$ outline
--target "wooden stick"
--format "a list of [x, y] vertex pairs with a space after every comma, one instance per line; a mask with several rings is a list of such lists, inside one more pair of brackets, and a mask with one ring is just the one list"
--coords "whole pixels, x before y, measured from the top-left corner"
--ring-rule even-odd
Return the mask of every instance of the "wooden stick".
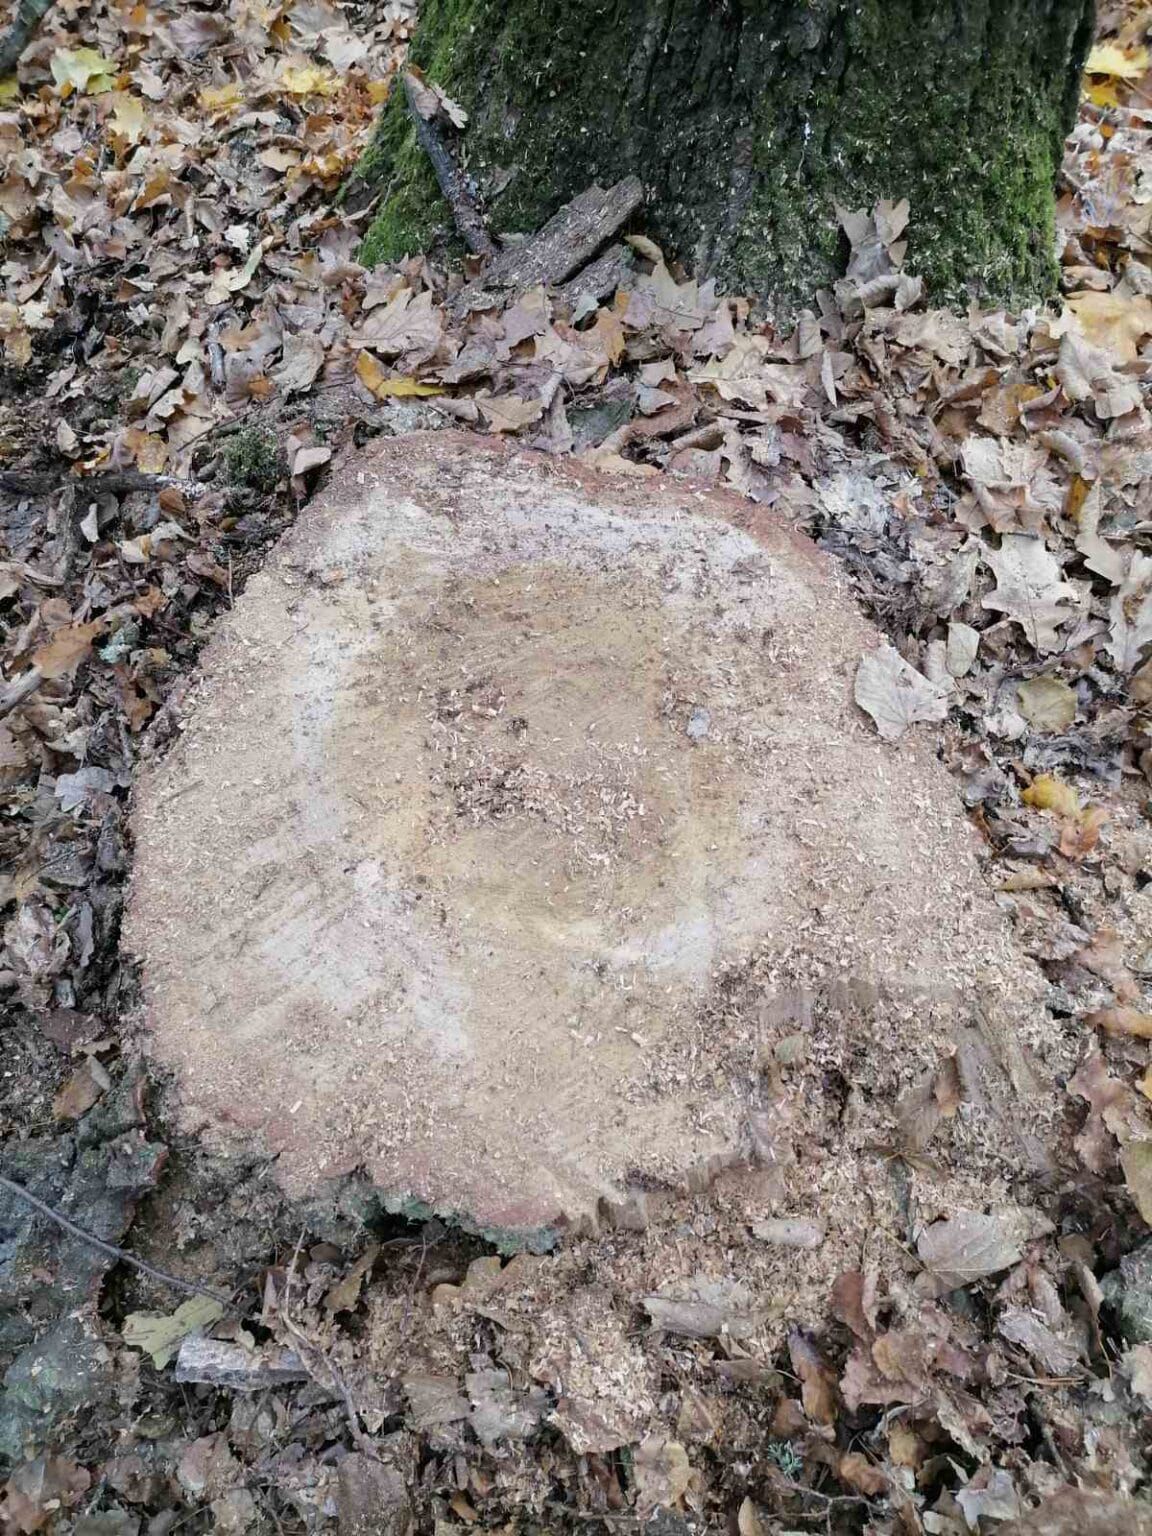
[[172, 476], [130, 470], [97, 472], [86, 476], [74, 476], [69, 469], [41, 472], [13, 470], [0, 470], [0, 491], [18, 494], [45, 494], [66, 485], [95, 494], [119, 494], [165, 488], [173, 486], [195, 497], [204, 489], [199, 482], [182, 480]]
[[419, 142], [430, 162], [440, 188], [452, 211], [455, 222], [469, 249], [478, 256], [493, 257], [497, 249], [489, 233], [464, 176], [432, 120], [425, 118], [418, 109], [415, 81], [406, 71], [402, 78], [408, 110]]
[[0, 1174], [0, 1188], [5, 1189], [68, 1232], [114, 1260], [124, 1262], [168, 1287], [188, 1294], [203, 1296], [216, 1302], [229, 1311], [235, 1312], [239, 1310], [230, 1300], [197, 1283], [183, 1280], [151, 1265], [123, 1249], [98, 1237], [42, 1201], [21, 1185]]

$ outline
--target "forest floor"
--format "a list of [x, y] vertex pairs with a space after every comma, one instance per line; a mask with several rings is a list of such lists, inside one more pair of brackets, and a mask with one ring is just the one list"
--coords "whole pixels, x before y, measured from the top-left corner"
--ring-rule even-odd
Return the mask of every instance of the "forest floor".
[[[310, 1531], [554, 1530], [1147, 1531], [1147, 1432], [1152, 1411], [1152, 1004], [1152, 715], [1152, 432], [1146, 408], [1152, 337], [1152, 16], [1147, 5], [1105, 5], [1060, 199], [1064, 300], [1036, 314], [935, 310], [915, 277], [915, 210], [890, 205], [845, 216], [847, 278], [785, 332], [676, 269], [639, 235], [632, 274], [604, 302], [568, 304], [537, 290], [485, 311], [453, 304], [462, 278], [427, 258], [368, 274], [354, 260], [365, 218], [337, 207], [338, 188], [363, 149], [414, 18], [410, 3], [60, 4], [0, 94], [1, 361], [0, 792], [0, 1174], [0, 1461], [8, 1470], [0, 1517], [15, 1532]], [[1050, 1028], [1079, 1052], [1067, 1085], [1067, 1155], [1038, 1194], [1051, 1231], [1017, 1245], [991, 1227], [969, 1283], [928, 1301], [905, 1274], [847, 1270], [832, 1285], [826, 1326], [762, 1350], [735, 1274], [646, 1310], [623, 1283], [606, 1297], [602, 1245], [512, 1258], [434, 1222], [414, 1227], [370, 1208], [291, 1210], [259, 1161], [223, 1169], [175, 1133], [134, 1034], [138, 982], [118, 943], [130, 849], [125, 815], [138, 761], [161, 750], [203, 639], [344, 447], [377, 434], [459, 423], [620, 474], [693, 476], [773, 507], [846, 562], [866, 609], [900, 652], [904, 714], [928, 720], [988, 851], [987, 876], [1046, 983]], [[965, 1106], [943, 1079], [894, 1109], [900, 1177], [931, 1182], [936, 1143]], [[683, 1275], [723, 1262], [727, 1214], [707, 1194], [682, 1201]], [[12, 1184], [193, 1288], [185, 1299], [35, 1210]]]

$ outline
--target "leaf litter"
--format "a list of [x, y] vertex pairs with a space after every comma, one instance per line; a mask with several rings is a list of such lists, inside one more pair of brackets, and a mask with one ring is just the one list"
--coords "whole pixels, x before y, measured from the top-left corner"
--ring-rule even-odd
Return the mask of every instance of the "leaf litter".
[[[434, 1223], [358, 1251], [347, 1230], [269, 1255], [273, 1208], [241, 1173], [239, 1191], [174, 1184], [181, 1245], [214, 1269], [240, 1250], [212, 1235], [228, 1214], [265, 1282], [242, 1326], [148, 1290], [121, 1305], [118, 1336], [96, 1320], [103, 1271], [85, 1257], [82, 1331], [49, 1286], [39, 1327], [0, 1331], [11, 1384], [46, 1379], [66, 1406], [68, 1365], [87, 1361], [78, 1401], [104, 1403], [105, 1434], [16, 1455], [0, 1508], [15, 1530], [67, 1529], [81, 1500], [107, 1532], [205, 1509], [220, 1530], [355, 1528], [371, 1509], [381, 1529], [487, 1527], [530, 1511], [548, 1527], [664, 1511], [684, 1529], [733, 1518], [741, 1529], [989, 1530], [1040, 1504], [1067, 1528], [1140, 1529], [1128, 1499], [1147, 1476], [1135, 1415], [1148, 1393], [1147, 1340], [1118, 1356], [1111, 1329], [1152, 1306], [1152, 1282], [1135, 1261], [1152, 1215], [1148, 782], [1152, 775], [1152, 567], [1147, 380], [1152, 344], [1147, 14], [1137, 5], [1104, 6], [1060, 199], [1063, 302], [1027, 315], [934, 310], [913, 270], [916, 210], [901, 202], [840, 212], [851, 253], [845, 279], [787, 328], [681, 271], [643, 234], [631, 237], [631, 269], [607, 297], [541, 288], [483, 308], [460, 307], [461, 279], [431, 257], [368, 273], [356, 261], [364, 217], [338, 201], [401, 62], [415, 7], [231, 1], [212, 10], [95, 5], [51, 13], [0, 102], [0, 224], [7, 242], [0, 310], [6, 393], [0, 419], [4, 532], [0, 996], [13, 1065], [3, 1093], [7, 1172], [116, 1238], [159, 1175], [163, 1149], [146, 1142], [131, 1045], [118, 1027], [135, 995], [116, 948], [132, 764], [171, 730], [169, 708], [206, 633], [338, 449], [374, 433], [459, 421], [610, 470], [692, 476], [777, 510], [838, 556], [891, 643], [861, 661], [855, 696], [882, 736], [936, 729], [986, 850], [990, 877], [1049, 986], [1049, 1025], [1081, 1059], [1068, 1079], [1069, 1157], [1061, 1192], [1045, 1205], [934, 1210], [932, 1161], [992, 1081], [974, 1051], [909, 1076], [886, 1157], [907, 1187], [909, 1273], [879, 1276], [860, 1263], [831, 1276], [823, 1308], [782, 1333], [725, 1263], [723, 1192], [682, 1203], [685, 1268], [654, 1293], [630, 1289], [626, 1222], [597, 1277], [573, 1253], [505, 1262]], [[205, 1330], [236, 1382], [304, 1330], [309, 1381], [261, 1398], [219, 1391], [183, 1404], [163, 1362]], [[818, 1208], [760, 1224], [825, 1250]], [[56, 1251], [25, 1221], [17, 1244], [29, 1277]], [[462, 126], [456, 106], [429, 80], [420, 111]]]

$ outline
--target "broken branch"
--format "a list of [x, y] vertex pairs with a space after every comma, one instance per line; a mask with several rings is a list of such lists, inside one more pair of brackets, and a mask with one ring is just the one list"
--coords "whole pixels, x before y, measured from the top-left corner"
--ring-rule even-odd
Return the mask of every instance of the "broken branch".
[[405, 71], [403, 81], [407, 106], [419, 142], [430, 162], [442, 192], [452, 211], [454, 220], [470, 251], [480, 256], [493, 257], [497, 250], [465, 178], [434, 122], [424, 117], [418, 108], [415, 80]]

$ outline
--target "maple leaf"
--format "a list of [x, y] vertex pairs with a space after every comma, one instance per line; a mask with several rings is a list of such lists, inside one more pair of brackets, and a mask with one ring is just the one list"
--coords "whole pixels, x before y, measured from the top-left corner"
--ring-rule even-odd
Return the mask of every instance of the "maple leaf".
[[50, 66], [53, 78], [58, 85], [95, 95], [111, 91], [114, 84], [115, 66], [98, 52], [90, 48], [81, 48], [74, 50], [58, 49], [53, 53]]
[[1086, 73], [1109, 76], [1129, 80], [1138, 79], [1148, 71], [1150, 60], [1149, 50], [1144, 46], [1127, 48], [1113, 42], [1098, 42], [1090, 52], [1084, 66]]
[[871, 715], [881, 736], [888, 741], [897, 740], [913, 723], [940, 721], [946, 716], [948, 704], [948, 694], [909, 665], [891, 645], [884, 644], [862, 659], [857, 670], [854, 695], [858, 705]]
[[997, 587], [982, 598], [982, 607], [1003, 612], [1022, 627], [1031, 645], [1043, 652], [1056, 651], [1062, 643], [1057, 629], [1076, 615], [1079, 599], [1076, 590], [1063, 580], [1060, 566], [1041, 539], [1025, 535], [1005, 534], [998, 551], [984, 547], [982, 557], [997, 577]]
[[1123, 673], [1131, 672], [1139, 665], [1145, 649], [1152, 641], [1152, 557], [1133, 550], [1127, 573], [1112, 598], [1110, 606], [1110, 631], [1106, 647], [1117, 669]]

